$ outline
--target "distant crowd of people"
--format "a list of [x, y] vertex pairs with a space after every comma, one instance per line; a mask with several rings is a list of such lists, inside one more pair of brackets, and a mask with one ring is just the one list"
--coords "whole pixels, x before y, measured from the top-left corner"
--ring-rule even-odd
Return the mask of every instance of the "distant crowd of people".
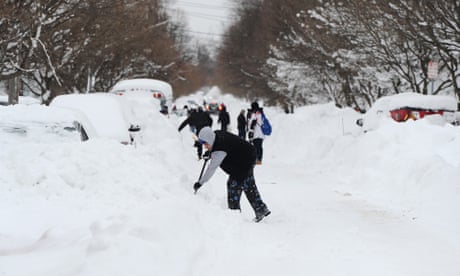
[[[248, 140], [255, 148], [256, 152], [256, 164], [262, 164], [263, 152], [263, 143], [265, 136], [261, 129], [263, 123], [262, 116], [263, 109], [259, 106], [257, 102], [253, 102], [250, 108], [241, 110], [237, 118], [237, 123], [238, 137], [244, 140]], [[212, 128], [213, 120], [208, 112], [201, 107], [201, 106], [195, 109], [189, 109], [185, 107], [187, 111], [187, 118], [178, 126], [179, 133], [187, 124], [197, 138], [200, 131], [203, 127], [208, 126]], [[221, 103], [217, 119], [217, 123], [220, 124], [220, 130], [229, 132], [230, 119], [230, 115], [225, 105]], [[197, 149], [198, 160], [202, 158], [203, 151], [201, 146], [196, 143], [193, 144]]]

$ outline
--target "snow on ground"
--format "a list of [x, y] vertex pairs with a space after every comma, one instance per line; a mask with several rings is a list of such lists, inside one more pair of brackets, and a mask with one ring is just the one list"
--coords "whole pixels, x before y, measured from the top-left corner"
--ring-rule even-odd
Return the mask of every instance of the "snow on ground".
[[[31, 97], [23, 96], [19, 96], [18, 98], [18, 102], [21, 104], [31, 105], [32, 104], [39, 104], [40, 102], [40, 100]], [[7, 93], [3, 91], [2, 92], [2, 87], [0, 84], [0, 105], [7, 105], [8, 103], [8, 95], [3, 93]]]
[[[338, 109], [331, 103], [300, 108], [292, 115], [273, 108], [264, 108], [274, 128], [272, 135], [265, 140], [263, 165], [256, 167], [255, 175], [259, 189], [272, 214], [259, 224], [252, 222], [253, 214], [246, 199], [242, 199], [242, 214], [226, 210], [225, 182], [226, 176], [220, 171], [194, 196], [192, 186], [199, 174], [202, 163], [196, 160], [191, 135], [186, 128], [179, 133], [176, 129], [184, 117], [166, 117], [156, 112], [142, 112], [144, 131], [137, 146], [125, 146], [111, 140], [94, 140], [83, 143], [8, 143], [0, 152], [0, 275], [211, 275], [383, 275], [460, 275], [460, 214], [460, 127], [434, 125], [425, 120], [398, 123], [388, 120], [377, 129], [364, 134], [353, 122], [360, 116], [351, 109]], [[224, 94], [223, 100], [229, 109], [234, 130], [239, 109], [248, 108], [250, 104]]]

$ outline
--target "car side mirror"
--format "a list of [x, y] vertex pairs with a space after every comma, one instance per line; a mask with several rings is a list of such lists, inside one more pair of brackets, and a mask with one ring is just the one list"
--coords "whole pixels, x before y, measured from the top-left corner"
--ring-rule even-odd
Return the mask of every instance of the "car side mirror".
[[130, 125], [129, 129], [127, 130], [130, 132], [139, 132], [141, 129], [142, 128], [138, 125]]

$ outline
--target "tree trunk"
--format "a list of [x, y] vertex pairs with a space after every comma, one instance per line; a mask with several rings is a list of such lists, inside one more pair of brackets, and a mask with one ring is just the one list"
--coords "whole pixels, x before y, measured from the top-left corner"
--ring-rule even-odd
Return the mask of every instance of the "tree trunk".
[[8, 80], [8, 105], [11, 105], [18, 104], [19, 101], [20, 87], [21, 89], [20, 80], [19, 76], [14, 78]]

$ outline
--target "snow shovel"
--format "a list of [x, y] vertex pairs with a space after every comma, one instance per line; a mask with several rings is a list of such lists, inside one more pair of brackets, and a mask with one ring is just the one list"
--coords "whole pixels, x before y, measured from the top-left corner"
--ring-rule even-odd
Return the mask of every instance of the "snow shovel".
[[[199, 177], [197, 181], [199, 181], [201, 178], [203, 174], [206, 164], [209, 160], [210, 159], [204, 159], [203, 167], [202, 167]], [[196, 194], [198, 190], [196, 190], [195, 189], [194, 194]]]

